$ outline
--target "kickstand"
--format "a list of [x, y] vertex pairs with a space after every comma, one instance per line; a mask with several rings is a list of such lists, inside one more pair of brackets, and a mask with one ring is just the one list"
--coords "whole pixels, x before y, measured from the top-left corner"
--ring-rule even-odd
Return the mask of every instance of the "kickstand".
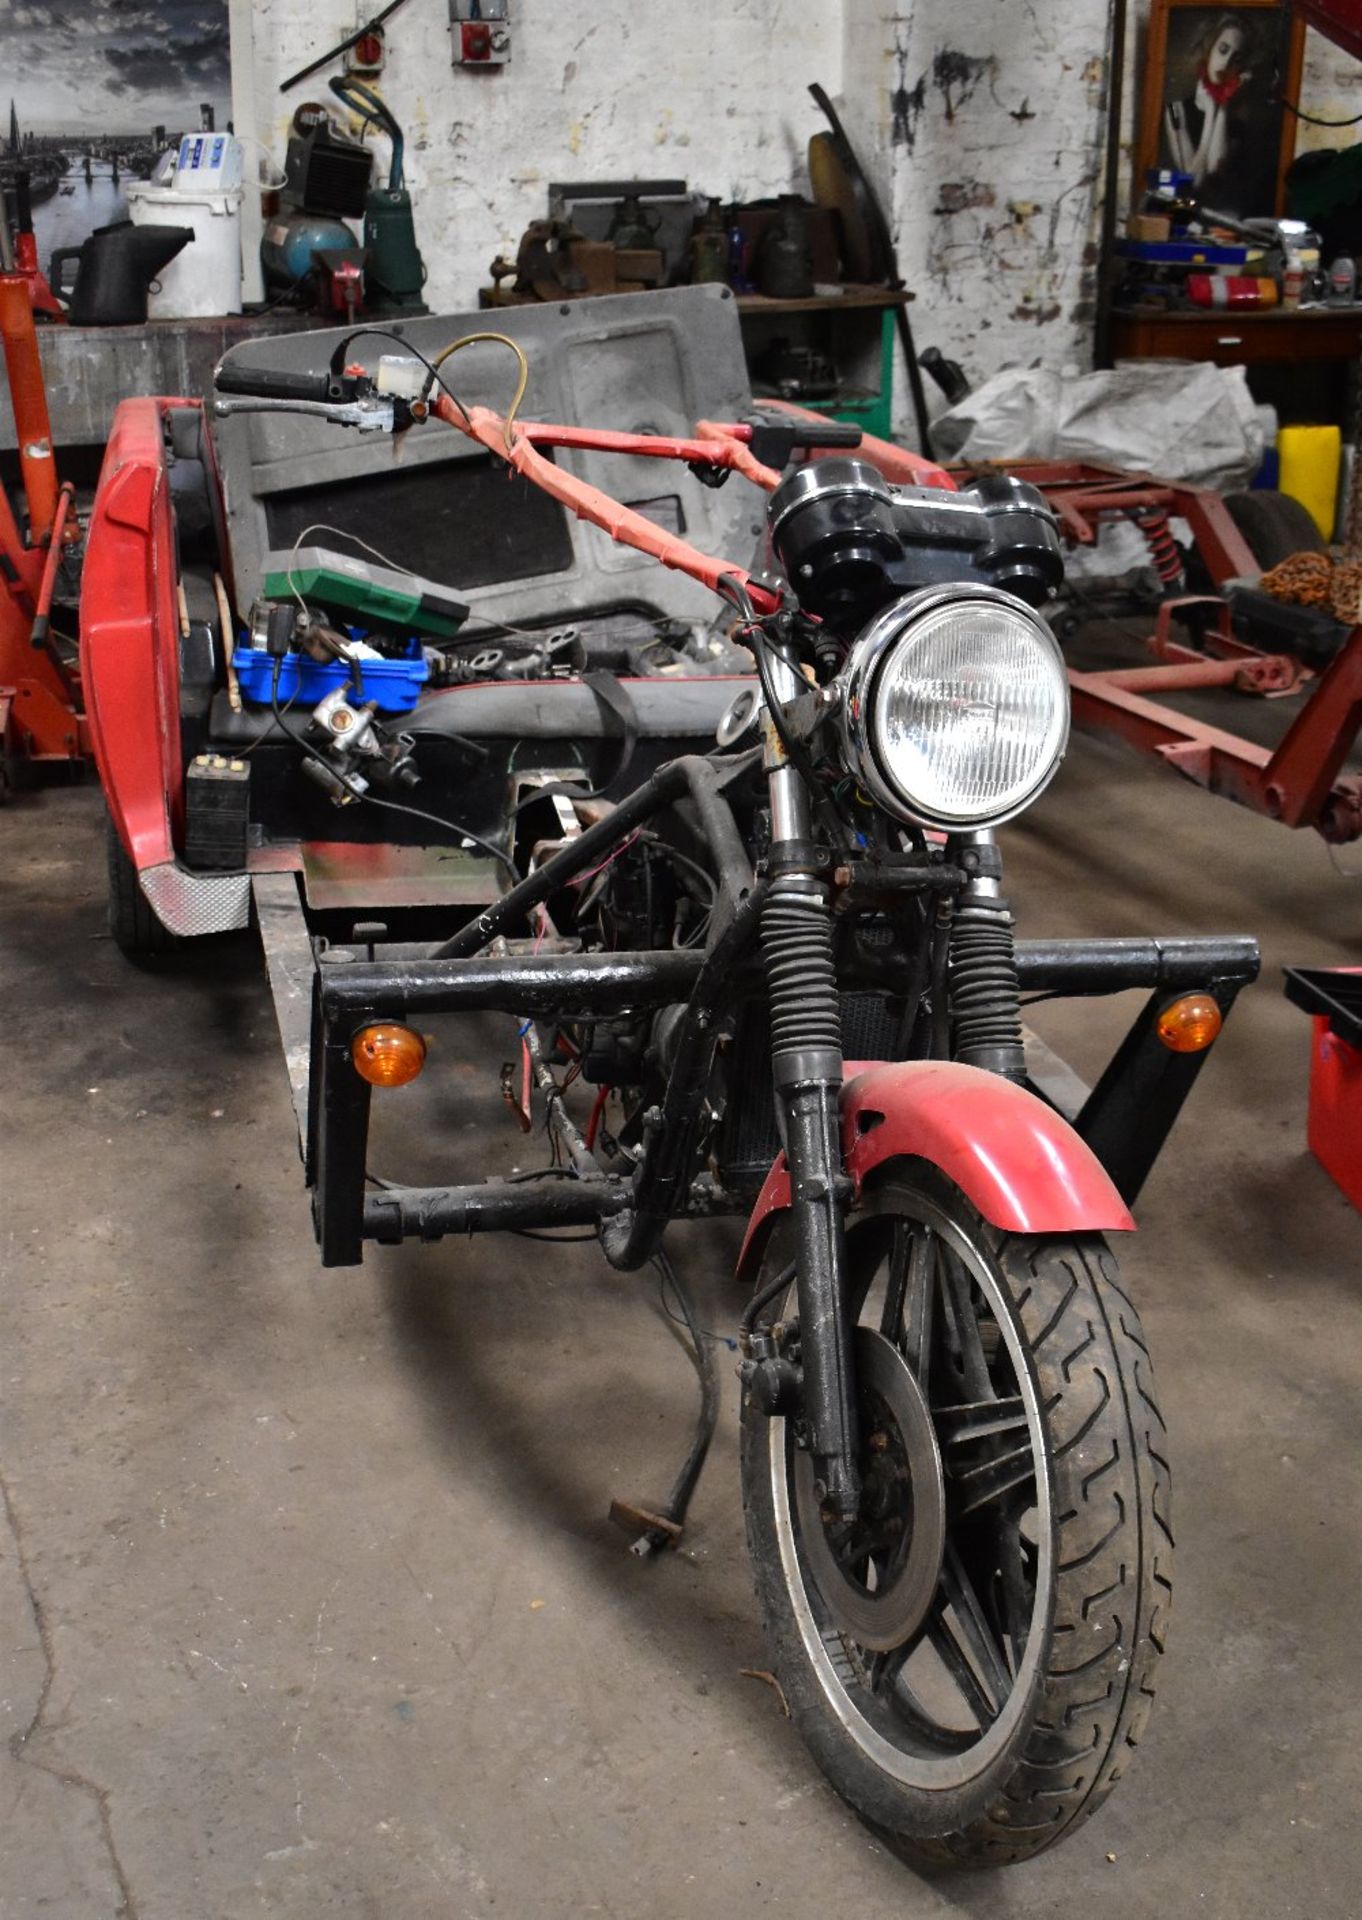
[[[690, 1294], [664, 1250], [660, 1247], [653, 1260], [662, 1281], [658, 1301], [670, 1328], [694, 1365], [700, 1388], [700, 1406], [693, 1441], [663, 1508], [657, 1512], [638, 1503], [617, 1499], [610, 1504], [610, 1520], [635, 1537], [629, 1551], [644, 1559], [679, 1543], [690, 1501], [701, 1473], [714, 1434], [719, 1406], [718, 1367], [709, 1341], [700, 1327]], [[681, 1330], [664, 1302], [667, 1288], [674, 1294], [685, 1322]]]

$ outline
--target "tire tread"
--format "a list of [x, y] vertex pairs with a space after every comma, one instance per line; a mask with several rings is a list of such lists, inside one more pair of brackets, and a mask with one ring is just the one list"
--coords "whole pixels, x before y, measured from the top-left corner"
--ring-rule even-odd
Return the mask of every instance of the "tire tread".
[[[1153, 1675], [1164, 1645], [1172, 1586], [1171, 1489], [1163, 1418], [1155, 1399], [1147, 1344], [1130, 1294], [1120, 1285], [1112, 1256], [1099, 1237], [1007, 1236], [982, 1227], [1034, 1369], [1037, 1400], [1047, 1433], [1053, 1539], [1053, 1606], [1048, 1639], [1029, 1712], [1014, 1741], [976, 1791], [956, 1795], [956, 1826], [924, 1830], [926, 1792], [910, 1794], [848, 1746], [826, 1712], [778, 1593], [778, 1556], [758, 1521], [745, 1444], [748, 1535], [777, 1669], [801, 1733], [832, 1782], [893, 1849], [920, 1867], [991, 1867], [1024, 1860], [1052, 1845], [1093, 1813], [1119, 1778], [1144, 1731], [1153, 1695]], [[753, 1431], [754, 1463], [764, 1450]]]

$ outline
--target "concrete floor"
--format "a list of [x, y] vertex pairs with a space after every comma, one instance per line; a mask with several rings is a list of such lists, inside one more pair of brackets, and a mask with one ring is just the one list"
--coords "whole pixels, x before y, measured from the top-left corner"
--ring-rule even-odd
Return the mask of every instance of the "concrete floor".
[[[1340, 876], [1322, 845], [1234, 811], [1115, 748], [1079, 739], [1058, 785], [1006, 841], [1026, 932], [1257, 931], [1265, 949], [1264, 983], [1245, 997], [1146, 1196], [1124, 1261], [1153, 1343], [1175, 1447], [1180, 1581], [1161, 1701], [1137, 1764], [1100, 1815], [1058, 1852], [1000, 1876], [927, 1883], [884, 1854], [823, 1785], [754, 1670], [766, 1665], [739, 1536], [731, 1372], [722, 1427], [682, 1554], [644, 1566], [605, 1521], [610, 1496], [663, 1491], [692, 1417], [692, 1380], [642, 1281], [610, 1275], [591, 1250], [506, 1241], [373, 1252], [360, 1271], [324, 1274], [315, 1262], [269, 1001], [249, 945], [160, 976], [131, 970], [105, 938], [98, 793], [49, 789], [0, 812], [0, 1092], [4, 1110], [0, 1446], [8, 1521], [0, 1542], [0, 1910], [5, 1920], [327, 1915], [338, 1920], [768, 1912], [1025, 1920], [1046, 1916], [1339, 1918], [1362, 1913], [1362, 1709], [1355, 1680], [1362, 1515], [1356, 1450], [1362, 1373], [1362, 1225], [1303, 1147], [1308, 1024], [1280, 995], [1281, 963], [1362, 961], [1362, 881]], [[493, 1025], [476, 1064], [425, 1077], [403, 1114], [411, 1165], [439, 1166], [436, 1142], [490, 1128], [503, 1167], [526, 1162], [494, 1088], [505, 1036]], [[674, 1238], [713, 1326], [732, 1325], [731, 1232], [682, 1230]], [[1037, 1009], [1044, 1035], [1091, 1075], [1121, 1013], [1112, 1007]]]

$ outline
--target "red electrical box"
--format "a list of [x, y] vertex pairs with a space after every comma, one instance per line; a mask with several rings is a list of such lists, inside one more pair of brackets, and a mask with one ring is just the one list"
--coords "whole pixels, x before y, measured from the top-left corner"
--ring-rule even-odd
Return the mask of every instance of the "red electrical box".
[[510, 61], [511, 40], [507, 0], [449, 0], [449, 9], [453, 64], [474, 67], [498, 67]]

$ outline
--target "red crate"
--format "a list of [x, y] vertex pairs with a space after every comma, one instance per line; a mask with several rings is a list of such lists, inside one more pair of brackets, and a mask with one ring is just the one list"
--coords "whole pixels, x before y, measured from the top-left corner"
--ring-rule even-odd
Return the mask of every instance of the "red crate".
[[1354, 1205], [1362, 1212], [1362, 1052], [1331, 1031], [1327, 1015], [1315, 1015], [1312, 1020], [1313, 1032], [1307, 1139], [1312, 1154]]
[[1313, 1035], [1307, 1137], [1311, 1152], [1352, 1203], [1362, 1212], [1362, 968], [1284, 969], [1286, 997], [1312, 1016]]

